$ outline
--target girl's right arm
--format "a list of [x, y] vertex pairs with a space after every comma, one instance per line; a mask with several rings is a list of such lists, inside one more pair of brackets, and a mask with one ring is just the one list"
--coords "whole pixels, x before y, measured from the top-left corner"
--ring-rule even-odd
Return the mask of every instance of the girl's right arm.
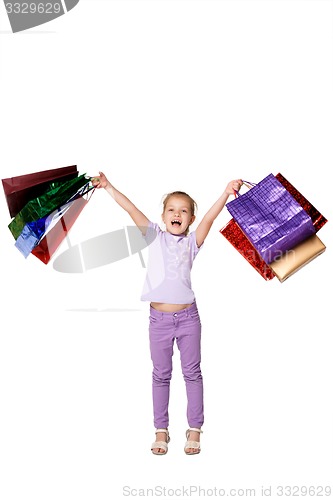
[[128, 213], [134, 222], [138, 227], [145, 236], [145, 234], [149, 223], [149, 219], [127, 198], [124, 194], [119, 191], [109, 182], [104, 173], [99, 172], [99, 177], [95, 177], [91, 179], [92, 184], [96, 189], [104, 188], [112, 197], [118, 204], [122, 208]]

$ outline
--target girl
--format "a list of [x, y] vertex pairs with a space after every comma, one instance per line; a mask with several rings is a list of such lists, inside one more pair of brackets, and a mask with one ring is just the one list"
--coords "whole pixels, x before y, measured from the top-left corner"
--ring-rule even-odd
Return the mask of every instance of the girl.
[[149, 327], [150, 349], [153, 366], [153, 397], [154, 419], [156, 439], [150, 448], [154, 454], [163, 455], [167, 453], [170, 438], [168, 430], [169, 418], [168, 411], [169, 391], [172, 369], [173, 344], [175, 339], [180, 352], [181, 365], [186, 387], [187, 399], [187, 418], [189, 427], [186, 433], [185, 453], [191, 455], [199, 453], [201, 428], [204, 422], [203, 403], [203, 385], [200, 365], [201, 359], [200, 343], [201, 339], [201, 324], [191, 284], [190, 273], [194, 259], [198, 253], [214, 221], [223, 208], [229, 196], [239, 189], [242, 184], [241, 179], [230, 181], [222, 195], [205, 215], [195, 231], [189, 233], [189, 229], [195, 218], [196, 203], [188, 194], [178, 191], [170, 193], [164, 197], [162, 219], [165, 225], [165, 231], [161, 230], [158, 224], [152, 222], [123, 194], [110, 183], [101, 171], [99, 177], [91, 179], [95, 188], [104, 188], [113, 198], [130, 216], [141, 231], [149, 246], [149, 254], [147, 274], [141, 299], [150, 302], [150, 320]]

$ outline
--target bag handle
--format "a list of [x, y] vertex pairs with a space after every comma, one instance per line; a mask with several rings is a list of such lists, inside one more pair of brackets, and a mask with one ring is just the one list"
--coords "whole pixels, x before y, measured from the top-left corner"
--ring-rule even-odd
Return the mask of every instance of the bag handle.
[[[242, 183], [249, 189], [250, 189], [258, 184], [254, 183], [253, 183], [242, 179]], [[236, 199], [239, 195], [240, 197], [239, 191], [234, 190], [234, 195]]]

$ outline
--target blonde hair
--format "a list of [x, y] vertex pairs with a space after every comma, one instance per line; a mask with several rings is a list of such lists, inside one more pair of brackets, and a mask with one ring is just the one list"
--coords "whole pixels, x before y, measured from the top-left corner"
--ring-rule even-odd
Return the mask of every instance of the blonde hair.
[[[167, 194], [163, 197], [163, 213], [164, 213], [166, 206], [167, 203], [172, 196], [180, 196], [186, 198], [190, 205], [191, 216], [195, 215], [197, 208], [197, 204], [191, 196], [186, 193], [182, 191], [175, 191]], [[187, 227], [185, 234], [186, 236], [189, 232], [189, 227]]]

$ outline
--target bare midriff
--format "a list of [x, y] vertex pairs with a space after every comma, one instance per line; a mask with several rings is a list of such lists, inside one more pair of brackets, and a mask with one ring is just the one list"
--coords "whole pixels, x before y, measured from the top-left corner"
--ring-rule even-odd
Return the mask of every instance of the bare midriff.
[[193, 304], [171, 304], [165, 303], [151, 302], [150, 306], [157, 310], [163, 312], [176, 312], [191, 306]]

